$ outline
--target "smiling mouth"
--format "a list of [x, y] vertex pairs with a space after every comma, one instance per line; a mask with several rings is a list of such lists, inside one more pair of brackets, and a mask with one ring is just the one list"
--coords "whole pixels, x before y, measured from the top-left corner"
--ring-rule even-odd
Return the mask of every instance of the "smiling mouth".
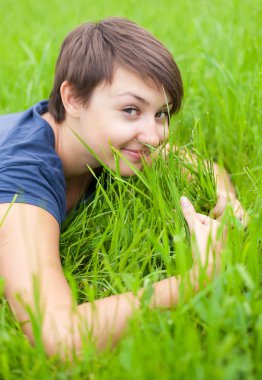
[[129, 157], [131, 157], [136, 160], [140, 160], [143, 156], [147, 156], [149, 155], [149, 151], [145, 150], [138, 150], [126, 149], [122, 148], [121, 150], [126, 153]]

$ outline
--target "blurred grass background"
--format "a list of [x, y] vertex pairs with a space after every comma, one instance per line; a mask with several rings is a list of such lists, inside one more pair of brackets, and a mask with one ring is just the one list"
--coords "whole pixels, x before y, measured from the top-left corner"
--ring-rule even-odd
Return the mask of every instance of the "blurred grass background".
[[[185, 88], [185, 96], [182, 111], [172, 120], [174, 144], [190, 146], [205, 156], [214, 158], [229, 170], [242, 202], [251, 214], [251, 224], [246, 232], [237, 226], [230, 232], [224, 267], [220, 276], [206, 288], [193, 297], [182, 296], [176, 311], [148, 311], [146, 307], [137, 313], [130, 323], [129, 332], [116, 349], [97, 356], [92, 346], [84, 347], [83, 356], [72, 363], [61, 363], [58, 358], [47, 359], [40, 347], [31, 347], [12, 316], [3, 297], [0, 306], [0, 377], [4, 379], [65, 379], [230, 379], [258, 379], [262, 377], [261, 224], [261, 159], [262, 155], [261, 110], [262, 73], [261, 68], [261, 26], [262, 6], [260, 1], [236, 0], [207, 1], [203, 0], [153, 1], [102, 1], [97, 2], [49, 0], [43, 2], [20, 0], [12, 4], [7, 0], [0, 0], [0, 84], [0, 113], [20, 111], [49, 96], [53, 79], [55, 61], [62, 41], [66, 34], [82, 22], [93, 21], [112, 15], [127, 17], [148, 29], [170, 49], [181, 71]], [[165, 165], [161, 160], [140, 179], [131, 181], [131, 185], [116, 180], [108, 187], [107, 200], [99, 186], [95, 200], [86, 209], [81, 209], [70, 225], [66, 225], [61, 240], [61, 255], [66, 275], [78, 300], [88, 300], [131, 289], [177, 272], [179, 267], [190, 265], [190, 252], [185, 237], [185, 229], [177, 208], [179, 195], [187, 193], [201, 211], [206, 203], [212, 206], [212, 180], [198, 178], [191, 184], [182, 176], [175, 156]]]

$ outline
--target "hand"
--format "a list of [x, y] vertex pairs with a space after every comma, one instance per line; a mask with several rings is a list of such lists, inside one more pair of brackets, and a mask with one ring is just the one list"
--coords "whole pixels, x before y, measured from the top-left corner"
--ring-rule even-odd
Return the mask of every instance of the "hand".
[[249, 220], [248, 214], [246, 212], [240, 202], [232, 192], [221, 191], [218, 193], [218, 197], [217, 202], [215, 206], [211, 211], [209, 216], [213, 217], [218, 220], [221, 220], [223, 216], [227, 206], [229, 205], [232, 207], [234, 214], [240, 221], [244, 227], [247, 227]]
[[221, 223], [205, 215], [197, 213], [194, 208], [190, 201], [185, 197], [181, 197], [180, 200], [183, 214], [187, 222], [191, 235], [192, 243], [193, 259], [196, 259], [199, 254], [200, 261], [202, 266], [206, 266], [213, 271], [214, 264], [219, 267], [219, 254], [223, 247], [223, 241], [225, 237], [225, 230], [220, 231], [221, 229]]

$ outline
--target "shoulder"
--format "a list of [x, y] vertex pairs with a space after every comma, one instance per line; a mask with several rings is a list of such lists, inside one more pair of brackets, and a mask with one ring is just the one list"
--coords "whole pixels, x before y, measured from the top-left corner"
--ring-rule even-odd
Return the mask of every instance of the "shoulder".
[[47, 106], [47, 102], [41, 102], [21, 114], [5, 117], [10, 122], [5, 124], [5, 132], [0, 135], [0, 142], [1, 146], [0, 153], [0, 203], [11, 202], [15, 194], [18, 196], [16, 202], [29, 204], [41, 207], [50, 212], [61, 223], [65, 216], [65, 182], [61, 160], [55, 151], [54, 144], [54, 136], [51, 126], [40, 116]]
[[[17, 149], [18, 149], [27, 143], [27, 150], [29, 146], [28, 142], [33, 141], [49, 145], [53, 148], [55, 143], [54, 139], [54, 135], [52, 129], [48, 123], [41, 117], [41, 114], [44, 113], [48, 105], [47, 101], [41, 101], [25, 111], [12, 114], [4, 115], [0, 116], [0, 143], [1, 147], [8, 149], [16, 143]], [[41, 136], [41, 139], [38, 138]]]

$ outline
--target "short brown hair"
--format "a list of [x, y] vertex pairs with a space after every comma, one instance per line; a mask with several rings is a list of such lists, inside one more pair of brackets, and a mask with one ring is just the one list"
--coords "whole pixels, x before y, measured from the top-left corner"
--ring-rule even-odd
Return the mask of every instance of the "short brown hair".
[[144, 77], [151, 77], [158, 85], [163, 86], [165, 90], [173, 100], [174, 104], [170, 112], [173, 113], [178, 111], [181, 105], [183, 94], [183, 87], [180, 72], [172, 56], [165, 46], [154, 37], [147, 31], [129, 20], [117, 17], [111, 17], [95, 23], [86, 23], [73, 30], [63, 41], [56, 65], [56, 70], [53, 88], [50, 96], [48, 109], [54, 118], [56, 122], [62, 122], [65, 118], [65, 110], [61, 99], [60, 88], [63, 81], [67, 81], [72, 85], [75, 95], [83, 104], [87, 104], [93, 90], [102, 81], [111, 82], [116, 64], [132, 70]]

